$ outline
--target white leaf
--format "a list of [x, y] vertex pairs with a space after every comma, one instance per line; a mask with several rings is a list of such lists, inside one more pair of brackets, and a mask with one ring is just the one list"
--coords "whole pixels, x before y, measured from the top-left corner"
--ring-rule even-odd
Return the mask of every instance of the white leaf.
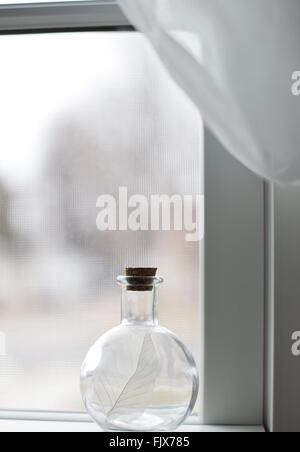
[[151, 337], [151, 333], [146, 333], [143, 342], [139, 356], [136, 369], [134, 373], [129, 379], [117, 397], [113, 394], [109, 381], [102, 379], [99, 381], [104, 390], [105, 394], [109, 394], [110, 403], [109, 404], [111, 407], [107, 414], [108, 417], [115, 417], [132, 410], [139, 414], [145, 410], [151, 400], [155, 386], [156, 380], [160, 370], [159, 367], [159, 359]]

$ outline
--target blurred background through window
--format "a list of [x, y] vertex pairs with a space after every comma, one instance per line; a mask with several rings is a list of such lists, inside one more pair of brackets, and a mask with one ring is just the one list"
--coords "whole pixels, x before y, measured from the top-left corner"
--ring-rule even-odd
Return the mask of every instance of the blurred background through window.
[[0, 356], [0, 409], [74, 411], [83, 410], [79, 390], [79, 374], [81, 363], [88, 349], [102, 333], [120, 322], [120, 292], [114, 279], [129, 265], [156, 265], [166, 282], [161, 292], [160, 321], [179, 335], [197, 356], [199, 337], [199, 309], [201, 262], [200, 244], [185, 242], [185, 232], [99, 232], [96, 227], [96, 199], [103, 194], [117, 194], [120, 186], [128, 186], [129, 195], [136, 194], [201, 194], [203, 189], [203, 128], [200, 114], [168, 75], [144, 37], [137, 33], [92, 33], [49, 34], [0, 37], [0, 276], [0, 331], [5, 332], [7, 356]]

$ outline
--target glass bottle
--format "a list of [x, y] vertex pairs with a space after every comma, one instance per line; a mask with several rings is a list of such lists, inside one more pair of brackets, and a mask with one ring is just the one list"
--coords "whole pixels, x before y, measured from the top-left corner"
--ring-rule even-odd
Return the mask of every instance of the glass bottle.
[[126, 276], [119, 276], [118, 281], [122, 288], [122, 320], [121, 325], [104, 334], [90, 350], [82, 366], [81, 381], [82, 397], [87, 410], [96, 423], [106, 430], [139, 431], [168, 431], [176, 429], [191, 413], [197, 400], [199, 381], [195, 362], [190, 352], [175, 335], [158, 324], [157, 310], [158, 300], [158, 287], [164, 280], [156, 276], [156, 269], [127, 269]]

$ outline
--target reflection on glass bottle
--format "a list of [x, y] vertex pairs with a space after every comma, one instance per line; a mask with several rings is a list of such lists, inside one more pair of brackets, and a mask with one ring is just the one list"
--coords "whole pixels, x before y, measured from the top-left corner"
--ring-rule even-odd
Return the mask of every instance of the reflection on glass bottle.
[[87, 410], [95, 421], [104, 429], [143, 431], [173, 430], [177, 428], [193, 410], [198, 394], [198, 375], [194, 359], [188, 350], [173, 333], [158, 325], [157, 313], [158, 285], [164, 281], [156, 276], [156, 269], [127, 269], [126, 276], [117, 278], [123, 289], [122, 296], [122, 324], [111, 330], [99, 339], [89, 352], [82, 367], [81, 388], [83, 399]]

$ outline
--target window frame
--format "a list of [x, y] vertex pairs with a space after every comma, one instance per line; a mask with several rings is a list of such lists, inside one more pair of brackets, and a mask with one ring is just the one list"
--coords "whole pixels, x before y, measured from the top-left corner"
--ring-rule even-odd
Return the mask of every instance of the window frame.
[[205, 217], [205, 299], [203, 311], [204, 347], [204, 375], [203, 424], [228, 425], [263, 425], [264, 383], [264, 315], [266, 278], [265, 245], [267, 235], [265, 225], [266, 217], [265, 184], [264, 180], [253, 174], [233, 157], [229, 153], [211, 133], [206, 129], [204, 145], [205, 165], [205, 198], [206, 202]]
[[[95, 1], [87, 1], [33, 4], [0, 5], [0, 34], [20, 34], [93, 31], [135, 31], [134, 27], [128, 21], [117, 2], [113, 0], [99, 0]], [[205, 357], [204, 363], [207, 368], [199, 370], [204, 380], [203, 392], [200, 396], [200, 401], [207, 404], [206, 412], [201, 413], [201, 418], [193, 417], [187, 421], [188, 425], [201, 423], [214, 425], [227, 424], [230, 418], [232, 425], [262, 425], [262, 420], [260, 416], [247, 416], [247, 406], [239, 410], [242, 383], [238, 377], [239, 387], [233, 396], [232, 416], [225, 416], [223, 406], [220, 414], [216, 405], [210, 406], [209, 398], [212, 391], [210, 380], [219, 384], [224, 372], [224, 363], [220, 363], [213, 366], [206, 361], [217, 349], [216, 340], [212, 339], [212, 331], [208, 331], [213, 323], [218, 307], [218, 301], [210, 290], [213, 284], [217, 285], [220, 292], [234, 282], [235, 274], [226, 283], [222, 277], [216, 281], [213, 269], [207, 263], [221, 260], [224, 271], [226, 267], [226, 259], [220, 255], [220, 249], [215, 234], [225, 235], [221, 239], [226, 242], [226, 246], [236, 246], [235, 259], [247, 259], [246, 252], [239, 247], [241, 239], [247, 238], [247, 230], [244, 225], [238, 237], [234, 237], [232, 231], [227, 238], [224, 231], [216, 230], [209, 232], [207, 241], [204, 245], [206, 273], [201, 279], [201, 283], [207, 290], [204, 300], [199, 301], [202, 318], [200, 328], [202, 339], [200, 349]], [[223, 154], [224, 150], [206, 134], [204, 145], [206, 155], [210, 155], [219, 162], [216, 170], [211, 161], [212, 157], [205, 159], [205, 194], [207, 189], [209, 193], [206, 199], [210, 207], [206, 209], [206, 227], [219, 219], [212, 218], [212, 212], [219, 210], [224, 214], [224, 199], [221, 192], [216, 192], [209, 181], [217, 180], [235, 192], [244, 183], [247, 170], [232, 159], [233, 163], [227, 162], [227, 158]], [[257, 202], [257, 206], [253, 207], [252, 212], [257, 220], [255, 224], [250, 221], [249, 227], [256, 228], [252, 233], [259, 235], [257, 241], [261, 246], [261, 233], [264, 227], [263, 181], [249, 174], [246, 187], [240, 191], [238, 206], [233, 207], [235, 218], [245, 215], [249, 215], [247, 204], [243, 205], [244, 201]], [[23, 420], [49, 420], [71, 422], [79, 419], [84, 422], [88, 422], [88, 418], [84, 413], [12, 412], [0, 410], [0, 419]], [[237, 373], [242, 347], [237, 346], [235, 350], [229, 351], [227, 364], [231, 369], [227, 375], [229, 379]], [[254, 276], [261, 292], [261, 298], [257, 301], [263, 313], [263, 302], [264, 288], [262, 284], [262, 276], [258, 277], [256, 272]], [[227, 321], [218, 324], [219, 341], [232, 327]], [[228, 174], [224, 174], [224, 179], [220, 170], [224, 157], [228, 167], [232, 165], [229, 183]], [[240, 300], [227, 298], [221, 301], [228, 303], [229, 309], [234, 309], [238, 304]], [[255, 332], [262, 335], [261, 324], [253, 326]], [[253, 261], [241, 271], [254, 270]], [[224, 398], [219, 402], [225, 404], [227, 400], [225, 391], [218, 395]], [[236, 315], [243, 321], [244, 317], [240, 306]], [[260, 249], [256, 249], [259, 254], [258, 260], [261, 259]], [[238, 341], [242, 338], [237, 336], [234, 340]], [[263, 356], [263, 343], [261, 353]]]
[[134, 30], [119, 6], [117, 1], [113, 0], [98, 0], [94, 1], [86, 1], [50, 3], [10, 5], [0, 5], [0, 34], [11, 34], [63, 32], [79, 31], [106, 30], [116, 29], [125, 31]]

